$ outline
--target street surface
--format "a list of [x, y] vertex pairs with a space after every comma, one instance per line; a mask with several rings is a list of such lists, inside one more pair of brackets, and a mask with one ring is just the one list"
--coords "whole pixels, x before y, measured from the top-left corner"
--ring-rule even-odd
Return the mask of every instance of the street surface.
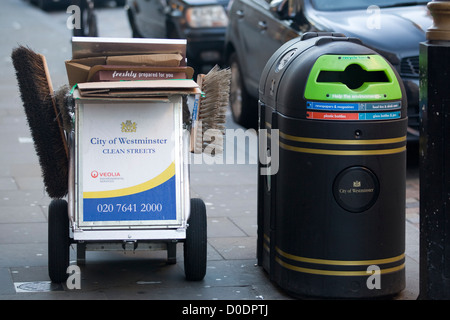
[[[64, 10], [44, 12], [24, 0], [4, 0], [2, 4], [0, 24], [1, 45], [0, 50], [0, 284], [0, 300], [40, 299], [82, 299], [91, 300], [95, 299], [206, 300], [282, 300], [291, 298], [270, 282], [262, 268], [256, 266], [256, 248], [257, 170], [256, 159], [247, 147], [237, 146], [248, 155], [246, 164], [191, 164], [191, 197], [201, 197], [207, 205], [208, 225], [208, 265], [205, 280], [198, 282], [189, 282], [184, 279], [182, 244], [178, 245], [176, 265], [166, 265], [166, 252], [87, 252], [86, 265], [81, 267], [81, 289], [69, 289], [64, 285], [50, 284], [47, 269], [47, 212], [50, 201], [44, 190], [38, 161], [24, 113], [10, 56], [13, 48], [19, 45], [24, 45], [46, 56], [55, 89], [67, 83], [64, 61], [71, 58], [71, 31], [66, 26], [66, 21], [69, 16]], [[419, 191], [417, 166], [411, 166], [408, 170], [407, 193], [406, 253], [407, 287], [396, 299], [410, 300], [416, 299], [418, 292], [418, 233]], [[96, 9], [100, 37], [130, 37], [131, 33], [124, 8], [116, 8], [113, 2], [110, 6]], [[232, 129], [240, 128], [227, 115], [227, 128]], [[75, 251], [71, 250], [71, 260], [75, 261]]]

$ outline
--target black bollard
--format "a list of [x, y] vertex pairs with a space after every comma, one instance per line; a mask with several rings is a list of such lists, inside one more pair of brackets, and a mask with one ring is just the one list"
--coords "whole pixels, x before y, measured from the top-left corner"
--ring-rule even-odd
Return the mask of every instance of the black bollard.
[[442, 299], [450, 299], [450, 137], [450, 1], [434, 1], [427, 4], [433, 17], [434, 24], [427, 32], [427, 41], [420, 44], [420, 98], [421, 118], [420, 141], [420, 290], [419, 299], [437, 300]]

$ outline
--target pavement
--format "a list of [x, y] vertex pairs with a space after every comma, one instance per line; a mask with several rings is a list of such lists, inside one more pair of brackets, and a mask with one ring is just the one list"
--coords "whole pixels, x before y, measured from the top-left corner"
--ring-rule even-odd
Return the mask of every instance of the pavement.
[[[0, 63], [0, 293], [1, 300], [177, 300], [289, 300], [293, 299], [269, 280], [265, 271], [256, 265], [257, 224], [256, 219], [257, 199], [257, 165], [250, 157], [246, 164], [224, 165], [191, 164], [191, 197], [201, 197], [206, 202], [208, 221], [208, 261], [206, 278], [199, 282], [189, 282], [184, 279], [182, 245], [178, 245], [176, 265], [166, 265], [166, 253], [162, 251], [137, 252], [87, 252], [86, 263], [81, 269], [81, 289], [69, 289], [65, 284], [57, 285], [50, 283], [47, 271], [47, 212], [50, 201], [44, 190], [40, 169], [24, 113], [10, 57], [12, 49], [19, 44], [26, 45], [46, 56], [55, 88], [67, 82], [63, 61], [71, 58], [70, 32], [65, 25], [68, 15], [63, 12], [46, 13], [21, 0], [2, 0]], [[419, 181], [417, 165], [409, 165], [406, 192], [406, 289], [391, 299], [402, 300], [415, 300], [419, 292]], [[130, 33], [124, 10], [117, 8], [107, 8], [97, 11], [100, 24], [100, 36], [130, 37]], [[239, 128], [228, 115], [228, 128]], [[71, 261], [75, 263], [75, 250], [71, 250]]]

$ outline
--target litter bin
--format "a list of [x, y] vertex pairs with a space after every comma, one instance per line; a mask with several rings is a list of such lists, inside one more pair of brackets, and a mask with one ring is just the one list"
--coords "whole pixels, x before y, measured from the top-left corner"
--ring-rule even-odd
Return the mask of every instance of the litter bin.
[[[405, 206], [407, 103], [403, 85], [397, 73], [383, 57], [365, 46], [357, 39], [338, 34], [307, 33], [302, 37], [286, 42], [268, 61], [260, 79], [259, 128], [267, 130], [267, 153], [271, 155], [271, 167], [278, 168], [258, 177], [258, 263], [268, 272], [270, 279], [292, 295], [337, 298], [371, 298], [397, 294], [405, 287]], [[280, 141], [270, 141], [275, 135], [276, 129]]]

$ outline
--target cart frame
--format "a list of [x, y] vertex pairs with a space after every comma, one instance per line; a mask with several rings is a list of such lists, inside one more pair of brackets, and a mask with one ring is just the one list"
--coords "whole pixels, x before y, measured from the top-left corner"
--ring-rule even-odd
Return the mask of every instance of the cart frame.
[[[81, 137], [83, 129], [83, 113], [86, 105], [97, 103], [93, 100], [76, 99], [75, 113], [74, 117], [75, 129], [68, 134], [69, 150], [69, 184], [67, 201], [63, 199], [53, 199], [49, 207], [49, 237], [48, 241], [49, 257], [48, 263], [50, 279], [54, 282], [65, 282], [68, 276], [67, 271], [69, 264], [69, 247], [74, 243], [77, 248], [77, 264], [84, 265], [86, 250], [133, 250], [167, 250], [168, 264], [176, 263], [176, 245], [179, 241], [184, 243], [184, 264], [186, 280], [202, 280], [206, 273], [206, 249], [207, 245], [206, 222], [206, 208], [204, 202], [200, 199], [190, 199], [189, 174], [188, 156], [190, 139], [188, 130], [183, 128], [182, 117], [183, 102], [182, 95], [172, 95], [164, 103], [173, 108], [174, 126], [173, 138], [174, 148], [176, 185], [176, 220], [154, 220], [84, 221], [82, 168], [83, 162], [81, 151], [82, 145]], [[148, 108], [152, 108], [153, 99], [133, 99], [130, 103], [149, 104]], [[129, 102], [125, 97], [108, 103]]]

